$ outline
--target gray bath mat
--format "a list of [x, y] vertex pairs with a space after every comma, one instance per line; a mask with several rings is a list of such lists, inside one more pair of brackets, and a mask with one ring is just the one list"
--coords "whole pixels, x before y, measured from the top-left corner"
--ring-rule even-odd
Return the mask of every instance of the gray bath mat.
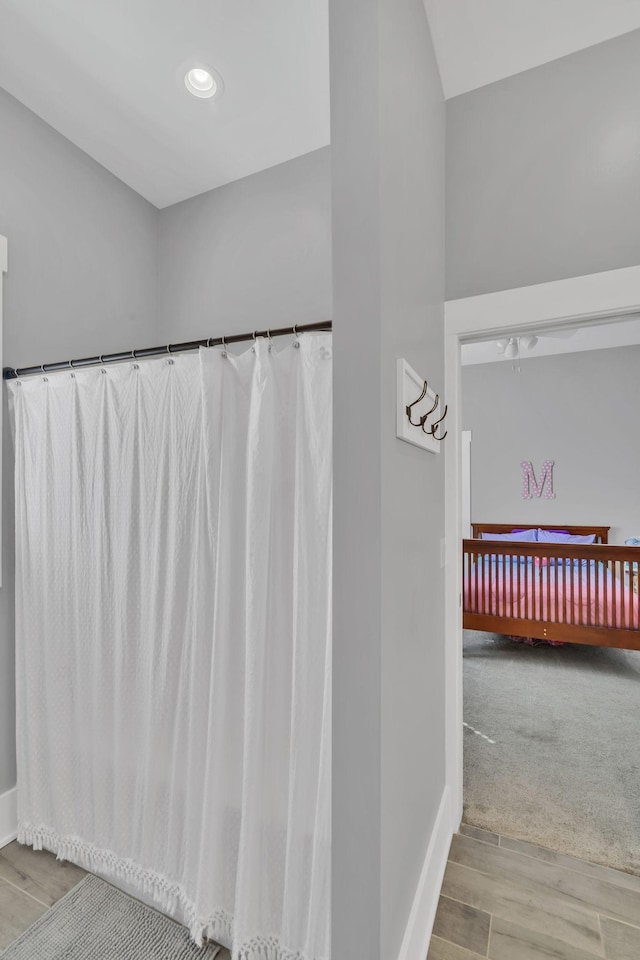
[[221, 948], [211, 943], [200, 949], [191, 941], [185, 928], [95, 876], [88, 875], [64, 897], [43, 915], [2, 954], [2, 960], [213, 960]]

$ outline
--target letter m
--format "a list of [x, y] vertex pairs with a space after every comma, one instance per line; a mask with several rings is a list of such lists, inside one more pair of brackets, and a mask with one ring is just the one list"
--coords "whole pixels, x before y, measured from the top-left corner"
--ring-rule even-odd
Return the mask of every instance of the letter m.
[[555, 497], [553, 489], [553, 471], [554, 461], [545, 460], [543, 464], [539, 483], [537, 482], [531, 462], [527, 461], [521, 461], [523, 487], [521, 497], [523, 499], [532, 499], [534, 496], [539, 498], [543, 495], [545, 499], [551, 499]]

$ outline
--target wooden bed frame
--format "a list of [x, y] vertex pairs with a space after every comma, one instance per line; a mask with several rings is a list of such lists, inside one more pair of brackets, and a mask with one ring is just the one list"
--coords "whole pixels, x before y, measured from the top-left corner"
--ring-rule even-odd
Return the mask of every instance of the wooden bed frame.
[[[514, 541], [481, 540], [481, 534], [506, 533], [520, 529], [531, 529], [531, 524], [472, 524], [473, 539], [463, 541], [463, 628], [468, 629], [583, 644], [640, 650], [640, 615], [638, 609], [638, 566], [640, 562], [640, 548], [608, 545], [609, 527], [588, 525], [539, 525], [541, 529], [567, 531], [571, 534], [584, 535], [595, 534], [597, 542], [592, 545]], [[515, 601], [517, 616], [502, 615], [499, 611], [501, 585], [503, 597], [508, 598], [509, 579], [518, 591], [518, 596], [527, 596], [529, 588], [537, 591], [537, 617], [533, 617], [532, 603], [524, 599]], [[494, 597], [489, 581], [485, 584], [485, 570], [491, 558], [510, 557], [512, 566], [506, 563], [496, 567], [494, 584], [499, 598]], [[583, 578], [575, 573], [583, 567], [579, 561], [602, 563], [601, 576]], [[553, 586], [556, 575], [562, 580], [564, 599], [559, 601]], [[520, 558], [533, 558], [532, 564], [517, 562]], [[580, 601], [578, 607], [574, 607], [574, 598]], [[557, 560], [570, 562], [553, 565]]]

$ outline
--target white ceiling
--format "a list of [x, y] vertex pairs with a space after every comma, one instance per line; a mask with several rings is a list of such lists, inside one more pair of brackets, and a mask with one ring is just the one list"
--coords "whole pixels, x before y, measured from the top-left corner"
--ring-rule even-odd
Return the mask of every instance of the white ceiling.
[[[633, 315], [627, 319], [603, 324], [591, 324], [562, 332], [558, 331], [556, 336], [545, 336], [544, 332], [538, 332], [538, 342], [531, 351], [521, 349], [521, 362], [531, 358], [553, 355], [605, 349], [640, 344], [640, 317]], [[513, 361], [499, 354], [495, 340], [461, 344], [461, 361], [463, 366], [468, 365], [492, 363], [513, 363]], [[534, 331], [526, 331], [530, 334]]]
[[[33, 0], [0, 0], [0, 85], [155, 205], [160, 208], [316, 149], [329, 143], [328, 0]], [[183, 80], [185, 69], [198, 60], [213, 67], [223, 77], [225, 93], [214, 100], [200, 100], [187, 93]]]
[[449, 98], [569, 54], [640, 27], [640, 0], [424, 0], [430, 24], [445, 95]]
[[[330, 140], [329, 98], [328, 0], [0, 0], [0, 85], [46, 121], [159, 208], [267, 168], [326, 145]], [[449, 97], [640, 27], [640, 0], [425, 0], [445, 92]], [[215, 101], [191, 98], [182, 81], [187, 67], [199, 63], [208, 64], [221, 74], [226, 90]]]

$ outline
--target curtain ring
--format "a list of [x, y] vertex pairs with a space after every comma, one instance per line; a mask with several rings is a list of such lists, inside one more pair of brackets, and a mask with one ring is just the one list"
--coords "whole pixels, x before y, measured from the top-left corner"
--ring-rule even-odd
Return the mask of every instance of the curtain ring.
[[255, 355], [256, 351], [256, 332], [254, 329], [253, 334], [253, 342], [252, 351]]
[[295, 349], [299, 349], [300, 347], [299, 335], [297, 331], [297, 324], [293, 324], [293, 332], [296, 338], [293, 345]]
[[224, 336], [222, 336], [222, 347], [223, 349], [222, 356], [226, 358], [228, 355], [228, 348]]
[[266, 332], [269, 343], [268, 349], [270, 353], [272, 351], [273, 343], [270, 332], [270, 328], [268, 328]]

